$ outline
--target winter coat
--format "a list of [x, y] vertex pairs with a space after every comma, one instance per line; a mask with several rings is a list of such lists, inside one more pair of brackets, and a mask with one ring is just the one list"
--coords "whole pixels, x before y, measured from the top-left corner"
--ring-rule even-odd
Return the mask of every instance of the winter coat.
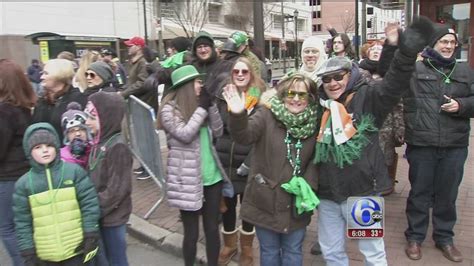
[[0, 181], [16, 181], [21, 176], [28, 171], [30, 167], [23, 150], [22, 145], [22, 141], [25, 130], [30, 125], [31, 117], [31, 110], [14, 106], [7, 103], [0, 102], [0, 177]]
[[41, 73], [42, 69], [41, 66], [37, 65], [32, 65], [28, 67], [27, 72], [28, 77], [31, 82], [36, 83], [40, 83], [41, 81]]
[[[15, 191], [13, 197], [13, 206], [15, 227], [19, 250], [23, 253], [35, 253], [41, 260], [57, 262], [62, 261], [77, 255], [76, 248], [82, 243], [84, 234], [98, 232], [99, 205], [95, 189], [87, 174], [80, 166], [61, 161], [59, 154], [59, 139], [56, 148], [57, 154], [53, 162], [48, 165], [41, 165], [36, 162], [28, 155], [31, 165], [31, 170], [20, 178], [15, 185]], [[34, 131], [41, 129], [45, 129], [51, 132], [57, 137], [52, 126], [46, 123], [40, 123], [28, 129], [23, 142], [24, 152], [29, 154], [28, 140]]]
[[[253, 145], [244, 145], [237, 142], [230, 135], [228, 122], [229, 114], [228, 107], [224, 99], [219, 99], [217, 104], [218, 104], [219, 111], [224, 125], [223, 133], [221, 137], [217, 138], [215, 146], [217, 152], [220, 160], [225, 170], [233, 185], [235, 194], [239, 194], [243, 193], [247, 182], [247, 175], [243, 176], [237, 175], [236, 170], [244, 161], [249, 168], [251, 165], [251, 150]], [[260, 106], [255, 106], [255, 108], [247, 115], [252, 116]]]
[[148, 76], [147, 67], [147, 63], [143, 56], [139, 56], [130, 60], [130, 66], [128, 70], [129, 76], [126, 84], [123, 91], [121, 92], [122, 96], [126, 99], [131, 95], [141, 98], [146, 92], [143, 88], [143, 84]]
[[[410, 88], [409, 92], [404, 97], [404, 109], [406, 130], [405, 135], [405, 140], [409, 145], [439, 147], [468, 147], [470, 130], [470, 118], [474, 117], [474, 73], [467, 63], [462, 62], [458, 62], [453, 72], [450, 77], [451, 83], [447, 84], [443, 82], [444, 77], [425, 62], [417, 62], [416, 66], [416, 70], [411, 77]], [[449, 113], [440, 110], [440, 106], [445, 103], [446, 99], [442, 96], [445, 95], [451, 97], [459, 103], [459, 111], [456, 113]]]
[[54, 128], [58, 134], [61, 141], [61, 143], [64, 137], [61, 122], [61, 118], [63, 113], [67, 111], [67, 105], [73, 101], [78, 103], [84, 108], [87, 102], [87, 97], [78, 90], [80, 89], [70, 86], [66, 93], [57, 99], [54, 104], [50, 104], [44, 97], [40, 98], [36, 104], [33, 114], [32, 123], [42, 122], [46, 122], [51, 124]]
[[131, 191], [132, 193], [132, 169], [133, 159], [132, 154], [126, 142], [121, 134], [121, 124], [125, 111], [125, 102], [118, 94], [111, 92], [102, 92], [93, 93], [88, 99], [97, 109], [100, 125], [100, 135], [94, 137], [94, 142], [89, 161], [89, 172], [98, 194], [101, 211], [101, 225], [108, 227], [116, 226], [125, 224], [128, 220], [132, 210]]
[[[334, 162], [318, 163], [319, 175], [319, 188], [317, 193], [318, 197], [340, 203], [346, 200], [351, 196], [360, 196], [373, 195], [387, 190], [392, 187], [392, 182], [388, 174], [382, 151], [379, 144], [379, 132], [370, 132], [365, 135], [369, 140], [367, 145], [363, 148], [359, 158], [350, 165], [346, 165], [342, 168], [338, 167]], [[345, 105], [346, 109], [353, 117], [353, 122], [356, 128], [363, 117], [373, 117], [375, 127], [380, 128], [388, 114], [400, 100], [401, 96], [409, 88], [409, 80], [414, 67], [415, 58], [409, 58], [397, 51], [390, 68], [381, 82], [373, 82], [368, 84], [361, 76], [356, 65], [354, 63], [351, 72], [351, 78], [348, 83], [346, 90], [337, 100]], [[321, 98], [327, 98], [321, 85], [320, 92]], [[352, 100], [345, 104], [346, 98], [353, 93]]]
[[61, 148], [60, 152], [61, 158], [63, 161], [80, 165], [83, 169], [88, 169], [88, 161], [91, 148], [90, 143], [86, 148], [84, 155], [80, 156], [76, 156], [71, 153], [71, 146], [67, 145]]
[[[312, 213], [306, 213], [300, 216], [295, 214], [296, 210], [294, 204], [295, 197], [284, 190], [281, 185], [288, 182], [293, 177], [293, 168], [287, 158], [287, 146], [284, 141], [287, 130], [273, 115], [267, 107], [261, 107], [250, 117], [245, 113], [229, 115], [229, 127], [232, 138], [237, 142], [244, 145], [254, 145], [252, 164], [247, 181], [240, 213], [242, 219], [252, 224], [281, 233], [288, 233], [306, 227], [310, 222]], [[302, 175], [313, 190], [317, 189], [317, 179], [316, 168], [312, 161], [316, 139], [315, 135], [301, 141], [303, 146], [300, 154]], [[264, 180], [264, 185], [259, 181], [260, 177]]]
[[[159, 115], [164, 129], [166, 131], [168, 147], [167, 172], [166, 182], [167, 186], [167, 196], [168, 202], [171, 207], [176, 207], [181, 210], [194, 211], [201, 209], [203, 202], [203, 178], [201, 172], [201, 153], [199, 131], [206, 119], [209, 124], [211, 138], [222, 136], [223, 125], [218, 112], [217, 106], [213, 105], [207, 110], [200, 107], [197, 108], [187, 123], [182, 118], [178, 111], [173, 107], [175, 103], [171, 102], [164, 105]], [[233, 197], [234, 193], [230, 182], [219, 160], [215, 148], [211, 146], [214, 159], [220, 171], [224, 182], [223, 191], [224, 196], [229, 197]]]

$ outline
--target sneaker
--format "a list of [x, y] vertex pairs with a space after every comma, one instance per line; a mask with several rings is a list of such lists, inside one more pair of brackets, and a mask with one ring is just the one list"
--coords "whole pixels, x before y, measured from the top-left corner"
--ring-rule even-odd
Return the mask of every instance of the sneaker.
[[145, 171], [142, 172], [137, 175], [137, 179], [140, 180], [145, 180], [151, 178], [151, 176]]
[[133, 173], [138, 174], [140, 174], [144, 172], [144, 168], [141, 166], [135, 169], [133, 169]]

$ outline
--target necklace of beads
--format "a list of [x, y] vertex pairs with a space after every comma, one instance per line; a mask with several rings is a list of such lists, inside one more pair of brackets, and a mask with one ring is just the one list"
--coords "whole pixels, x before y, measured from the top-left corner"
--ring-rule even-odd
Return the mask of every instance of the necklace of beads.
[[455, 63], [450, 73], [447, 75], [442, 71], [438, 69], [434, 66], [432, 64], [430, 59], [428, 59], [428, 62], [433, 69], [445, 77], [444, 82], [446, 84], [452, 83], [451, 82], [450, 77], [454, 71], [456, 67], [457, 63], [457, 61], [455, 61]]
[[[290, 136], [289, 131], [287, 131], [284, 141], [287, 147], [287, 158], [293, 168], [293, 176], [298, 175], [301, 173], [301, 160], [300, 155], [303, 144], [301, 143], [301, 139], [297, 139], [297, 143], [293, 144]], [[293, 145], [296, 151], [296, 156], [294, 159], [291, 151]]]

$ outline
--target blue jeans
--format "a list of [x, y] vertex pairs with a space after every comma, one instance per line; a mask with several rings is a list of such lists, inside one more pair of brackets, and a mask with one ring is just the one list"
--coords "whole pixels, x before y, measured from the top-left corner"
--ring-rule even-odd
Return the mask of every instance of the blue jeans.
[[405, 232], [406, 240], [422, 243], [425, 239], [429, 224], [429, 209], [432, 208], [433, 238], [436, 244], [441, 245], [452, 244], [454, 235], [453, 229], [457, 220], [456, 205], [456, 201], [458, 194], [458, 189], [463, 177], [464, 166], [468, 153], [468, 147], [452, 148], [424, 147], [408, 145], [406, 152], [409, 165], [409, 177], [411, 188], [407, 201], [406, 213], [408, 222], [408, 228]]
[[0, 234], [3, 241], [4, 245], [8, 252], [12, 260], [14, 266], [23, 266], [23, 260], [20, 255], [18, 247], [15, 233], [14, 220], [12, 197], [14, 190], [15, 181], [1, 181], [0, 184]]
[[126, 251], [127, 246], [126, 239], [126, 224], [112, 227], [101, 227], [101, 234], [105, 252], [110, 266], [129, 266]]
[[[318, 233], [321, 250], [327, 266], [349, 266], [349, 259], [345, 249], [345, 245], [347, 224], [347, 201], [339, 203], [329, 200], [321, 200], [318, 209]], [[376, 266], [383, 266], [387, 264], [383, 238], [378, 239], [362, 239], [358, 240], [359, 251], [365, 256], [365, 265]]]
[[298, 266], [303, 265], [303, 259], [302, 246], [305, 235], [306, 228], [298, 229], [286, 234], [280, 233], [257, 226], [255, 226], [257, 236], [260, 246], [260, 266]]

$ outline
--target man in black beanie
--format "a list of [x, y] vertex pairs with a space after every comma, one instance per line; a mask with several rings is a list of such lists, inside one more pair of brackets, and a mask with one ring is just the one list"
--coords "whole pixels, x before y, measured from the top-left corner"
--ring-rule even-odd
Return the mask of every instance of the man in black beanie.
[[463, 256], [453, 243], [454, 234], [453, 229], [457, 219], [456, 208], [456, 201], [458, 194], [458, 189], [463, 177], [463, 169], [467, 157], [470, 131], [470, 118], [474, 117], [474, 89], [472, 71], [467, 63], [456, 62], [455, 53], [460, 47], [455, 31], [444, 25], [436, 25], [433, 37], [421, 55], [423, 60], [418, 62], [410, 83], [410, 89], [403, 99], [406, 130], [405, 135], [405, 141], [407, 145], [406, 155], [409, 163], [409, 177], [411, 188], [407, 201], [406, 212], [408, 223], [408, 227], [405, 233], [408, 245], [405, 251], [408, 257], [413, 260], [422, 259], [421, 244], [425, 240], [430, 218], [430, 207], [432, 211], [433, 231], [432, 236], [437, 248], [441, 250], [444, 256], [451, 261], [458, 262], [463, 261]]
[[217, 55], [214, 44], [214, 40], [212, 36], [207, 32], [201, 31], [194, 40], [192, 46], [192, 52], [193, 58], [192, 63], [201, 74], [206, 74], [203, 79], [205, 88], [213, 95], [212, 91], [216, 90], [218, 88], [212, 88], [213, 85], [211, 81], [213, 80], [216, 73], [217, 67], [216, 67], [220, 61]]
[[170, 46], [169, 49], [171, 49], [170, 52], [170, 56], [177, 53], [185, 51], [189, 49], [191, 45], [190, 41], [187, 38], [180, 36], [171, 40]]

